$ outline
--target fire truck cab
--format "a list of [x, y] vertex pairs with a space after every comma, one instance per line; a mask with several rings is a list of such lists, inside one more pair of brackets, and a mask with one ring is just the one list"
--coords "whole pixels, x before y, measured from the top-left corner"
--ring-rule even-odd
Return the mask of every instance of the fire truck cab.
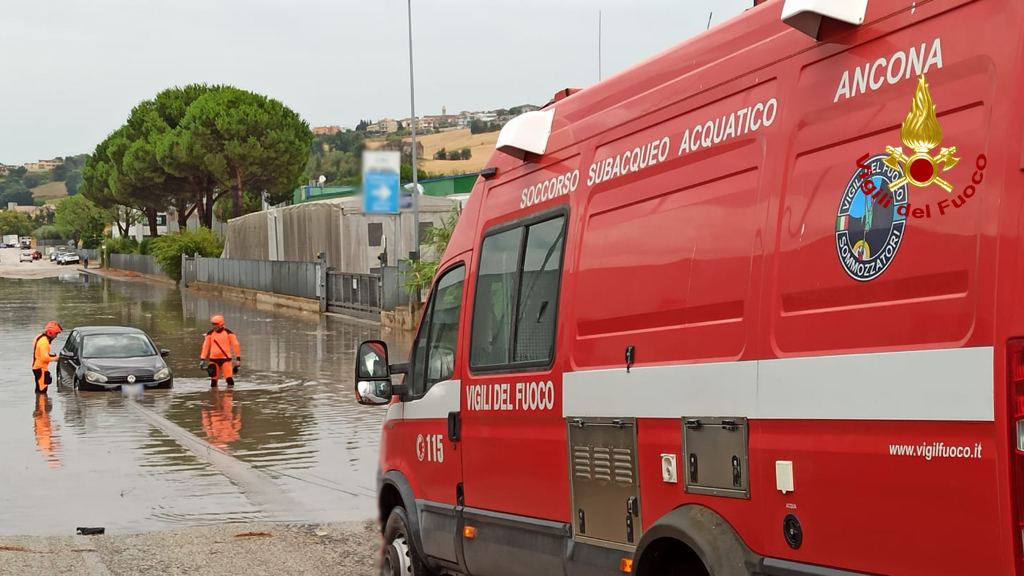
[[544, 575], [1024, 575], [1024, 305], [1024, 251], [1021, 214], [1024, 207], [1024, 4], [1017, 0], [772, 0], [590, 88], [561, 92], [545, 107], [506, 124], [443, 255], [407, 364], [393, 364], [383, 341], [365, 342], [356, 355], [356, 393], [360, 403], [385, 405], [378, 488], [385, 574]]

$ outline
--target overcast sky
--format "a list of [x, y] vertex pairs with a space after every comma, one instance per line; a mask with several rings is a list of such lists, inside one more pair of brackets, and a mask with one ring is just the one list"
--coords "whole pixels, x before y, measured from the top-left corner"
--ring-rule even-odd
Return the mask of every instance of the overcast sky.
[[[169, 86], [197, 82], [232, 84], [282, 100], [312, 125], [338, 124], [353, 127], [360, 118], [407, 117], [409, 112], [406, 0], [1, 0], [0, 5], [0, 52], [3, 69], [0, 84], [0, 162], [11, 164], [87, 152], [123, 122], [133, 105]], [[713, 9], [713, 25], [740, 14], [753, 0], [413, 0], [417, 114], [493, 109], [526, 103], [543, 104], [561, 87], [585, 87], [598, 80], [597, 35], [598, 10], [603, 11], [603, 72], [606, 77], [703, 30]]]

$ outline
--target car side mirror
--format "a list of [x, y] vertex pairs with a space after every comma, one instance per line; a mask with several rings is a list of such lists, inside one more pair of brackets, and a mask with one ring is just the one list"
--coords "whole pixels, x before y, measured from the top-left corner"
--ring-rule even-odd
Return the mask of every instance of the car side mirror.
[[355, 391], [357, 400], [360, 404], [369, 405], [381, 405], [389, 403], [394, 392], [390, 378], [390, 370], [388, 360], [388, 350], [385, 342], [377, 340], [372, 340], [361, 343], [356, 356], [355, 377], [356, 382]]
[[170, 350], [164, 349], [160, 349], [160, 356], [165, 358], [169, 356], [170, 354]]
[[356, 396], [359, 403], [365, 405], [385, 405], [390, 403], [393, 393], [393, 388], [390, 380], [377, 380], [375, 381], [358, 381], [356, 385]]

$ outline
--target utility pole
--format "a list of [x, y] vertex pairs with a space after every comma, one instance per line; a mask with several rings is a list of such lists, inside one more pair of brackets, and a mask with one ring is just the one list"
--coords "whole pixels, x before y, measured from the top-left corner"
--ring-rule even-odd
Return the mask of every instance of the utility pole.
[[412, 184], [412, 198], [414, 222], [414, 237], [415, 255], [414, 259], [418, 260], [420, 256], [419, 211], [419, 192], [417, 168], [417, 154], [416, 137], [417, 123], [415, 107], [413, 51], [411, 0], [407, 1], [408, 10], [409, 47], [410, 63], [411, 130]]

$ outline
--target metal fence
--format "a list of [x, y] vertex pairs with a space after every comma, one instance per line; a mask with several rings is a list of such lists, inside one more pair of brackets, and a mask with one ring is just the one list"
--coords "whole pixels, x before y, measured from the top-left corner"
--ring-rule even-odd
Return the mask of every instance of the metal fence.
[[381, 308], [382, 285], [381, 276], [373, 274], [363, 274], [329, 271], [327, 281], [327, 309], [332, 312], [355, 311], [370, 313], [378, 313]]
[[227, 259], [197, 257], [185, 259], [183, 263], [183, 279], [185, 283], [198, 282], [235, 287], [311, 299], [320, 299], [319, 281], [321, 264], [317, 262], [292, 262]]
[[126, 254], [112, 253], [108, 255], [109, 267], [116, 269], [132, 271], [138, 273], [156, 275], [165, 275], [155, 259], [155, 258], [149, 255], [135, 254]]
[[386, 310], [393, 310], [401, 306], [408, 306], [415, 298], [405, 289], [405, 275], [407, 271], [407, 261], [400, 261], [400, 267], [396, 266], [389, 266], [381, 268], [382, 291], [381, 300], [382, 308]]

